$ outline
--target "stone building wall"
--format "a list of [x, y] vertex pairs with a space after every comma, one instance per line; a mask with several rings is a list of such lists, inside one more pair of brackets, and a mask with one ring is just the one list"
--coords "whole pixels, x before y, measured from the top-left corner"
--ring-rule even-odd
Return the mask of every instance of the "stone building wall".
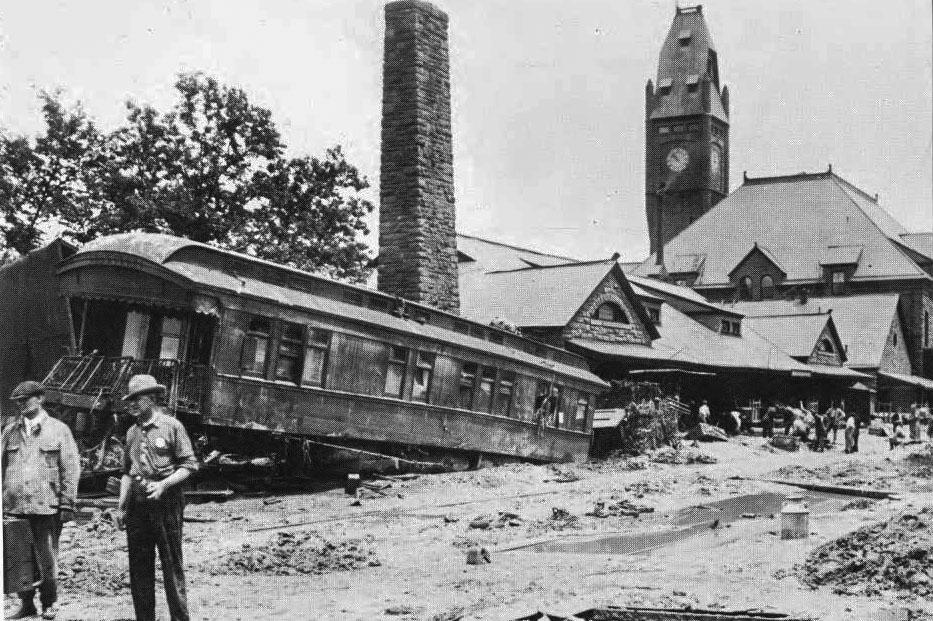
[[456, 250], [448, 38], [448, 16], [429, 3], [418, 0], [400, 0], [386, 4], [383, 76], [381, 188], [380, 193], [380, 260], [378, 288], [382, 291], [452, 312], [459, 310]]

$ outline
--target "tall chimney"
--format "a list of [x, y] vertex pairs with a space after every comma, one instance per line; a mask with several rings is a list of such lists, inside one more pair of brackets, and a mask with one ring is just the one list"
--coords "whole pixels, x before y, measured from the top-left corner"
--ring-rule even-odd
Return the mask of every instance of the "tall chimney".
[[386, 4], [384, 49], [378, 289], [382, 291], [452, 312], [459, 312], [458, 275], [455, 224], [447, 15], [424, 0], [399, 0]]

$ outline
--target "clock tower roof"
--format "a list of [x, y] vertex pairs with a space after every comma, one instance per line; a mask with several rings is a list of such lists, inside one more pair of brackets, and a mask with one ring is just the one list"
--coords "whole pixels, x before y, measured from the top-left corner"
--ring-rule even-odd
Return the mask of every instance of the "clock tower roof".
[[[678, 7], [659, 57], [656, 86], [656, 104], [650, 114], [651, 119], [705, 114], [710, 114], [728, 124], [728, 111], [723, 103], [718, 64], [718, 56], [702, 12], [702, 5], [693, 7]], [[708, 88], [708, 104], [706, 92]]]

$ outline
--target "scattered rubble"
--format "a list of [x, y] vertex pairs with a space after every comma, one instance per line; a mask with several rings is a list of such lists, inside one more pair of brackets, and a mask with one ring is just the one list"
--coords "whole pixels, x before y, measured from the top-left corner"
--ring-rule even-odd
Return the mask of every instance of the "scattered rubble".
[[671, 447], [662, 447], [649, 453], [651, 462], [674, 465], [695, 464], [713, 464], [717, 463], [716, 458], [700, 451], [689, 447], [685, 448], [675, 449]]
[[892, 590], [909, 597], [927, 597], [933, 594], [933, 507], [917, 510], [909, 510], [889, 520], [862, 528], [818, 548], [809, 555], [804, 565], [798, 568], [798, 577], [811, 586], [831, 586], [837, 594], [873, 596]]
[[642, 514], [651, 513], [655, 511], [654, 507], [638, 504], [625, 499], [614, 502], [609, 502], [600, 500], [595, 503], [592, 511], [586, 513], [587, 516], [602, 518], [611, 517], [637, 517]]
[[261, 574], [268, 575], [324, 574], [339, 571], [355, 570], [367, 566], [377, 566], [381, 564], [370, 546], [370, 542], [358, 539], [351, 539], [335, 542], [324, 539], [314, 531], [301, 533], [279, 532], [271, 542], [262, 546], [244, 543], [240, 550], [229, 553], [217, 563], [205, 569], [212, 575], [230, 574], [235, 575]]
[[506, 526], [516, 527], [522, 525], [522, 518], [517, 514], [503, 511], [499, 511], [496, 515], [486, 514], [478, 516], [469, 523], [469, 528], [474, 529], [479, 529], [502, 528]]
[[704, 423], [699, 423], [688, 431], [688, 438], [697, 441], [728, 441], [728, 436], [722, 428]]
[[122, 593], [129, 590], [129, 573], [124, 554], [116, 554], [95, 555], [90, 554], [78, 554], [69, 560], [62, 559], [59, 565], [58, 577], [60, 586], [67, 591], [72, 591], [99, 596], [110, 596]]
[[840, 508], [840, 511], [857, 510], [864, 510], [873, 507], [876, 501], [868, 498], [859, 498], [847, 503]]

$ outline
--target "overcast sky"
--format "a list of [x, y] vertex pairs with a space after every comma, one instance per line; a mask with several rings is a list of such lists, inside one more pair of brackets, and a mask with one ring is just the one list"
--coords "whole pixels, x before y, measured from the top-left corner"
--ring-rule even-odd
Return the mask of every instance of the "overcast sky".
[[[673, 16], [672, 0], [444, 0], [436, 3], [450, 14], [456, 198], [460, 231], [583, 258], [605, 257], [617, 250], [627, 259], [640, 259], [648, 253], [644, 206], [644, 83], [656, 74], [657, 56]], [[122, 120], [127, 97], [166, 109], [173, 99], [172, 81], [179, 71], [202, 70], [245, 89], [254, 101], [270, 109], [292, 152], [318, 154], [338, 142], [378, 189], [383, 18], [381, 3], [373, 0], [282, 0], [102, 1], [33, 0], [6, 3], [0, 21], [0, 126], [33, 134], [42, 126], [34, 93], [61, 86], [108, 129]], [[801, 0], [713, 0], [704, 3], [704, 13], [719, 53], [721, 77], [731, 90], [731, 188], [739, 186], [744, 169], [754, 176], [825, 170], [827, 165], [869, 193], [880, 192], [882, 205], [911, 230], [933, 230], [933, 46], [931, 1], [911, 0], [813, 2]]]

